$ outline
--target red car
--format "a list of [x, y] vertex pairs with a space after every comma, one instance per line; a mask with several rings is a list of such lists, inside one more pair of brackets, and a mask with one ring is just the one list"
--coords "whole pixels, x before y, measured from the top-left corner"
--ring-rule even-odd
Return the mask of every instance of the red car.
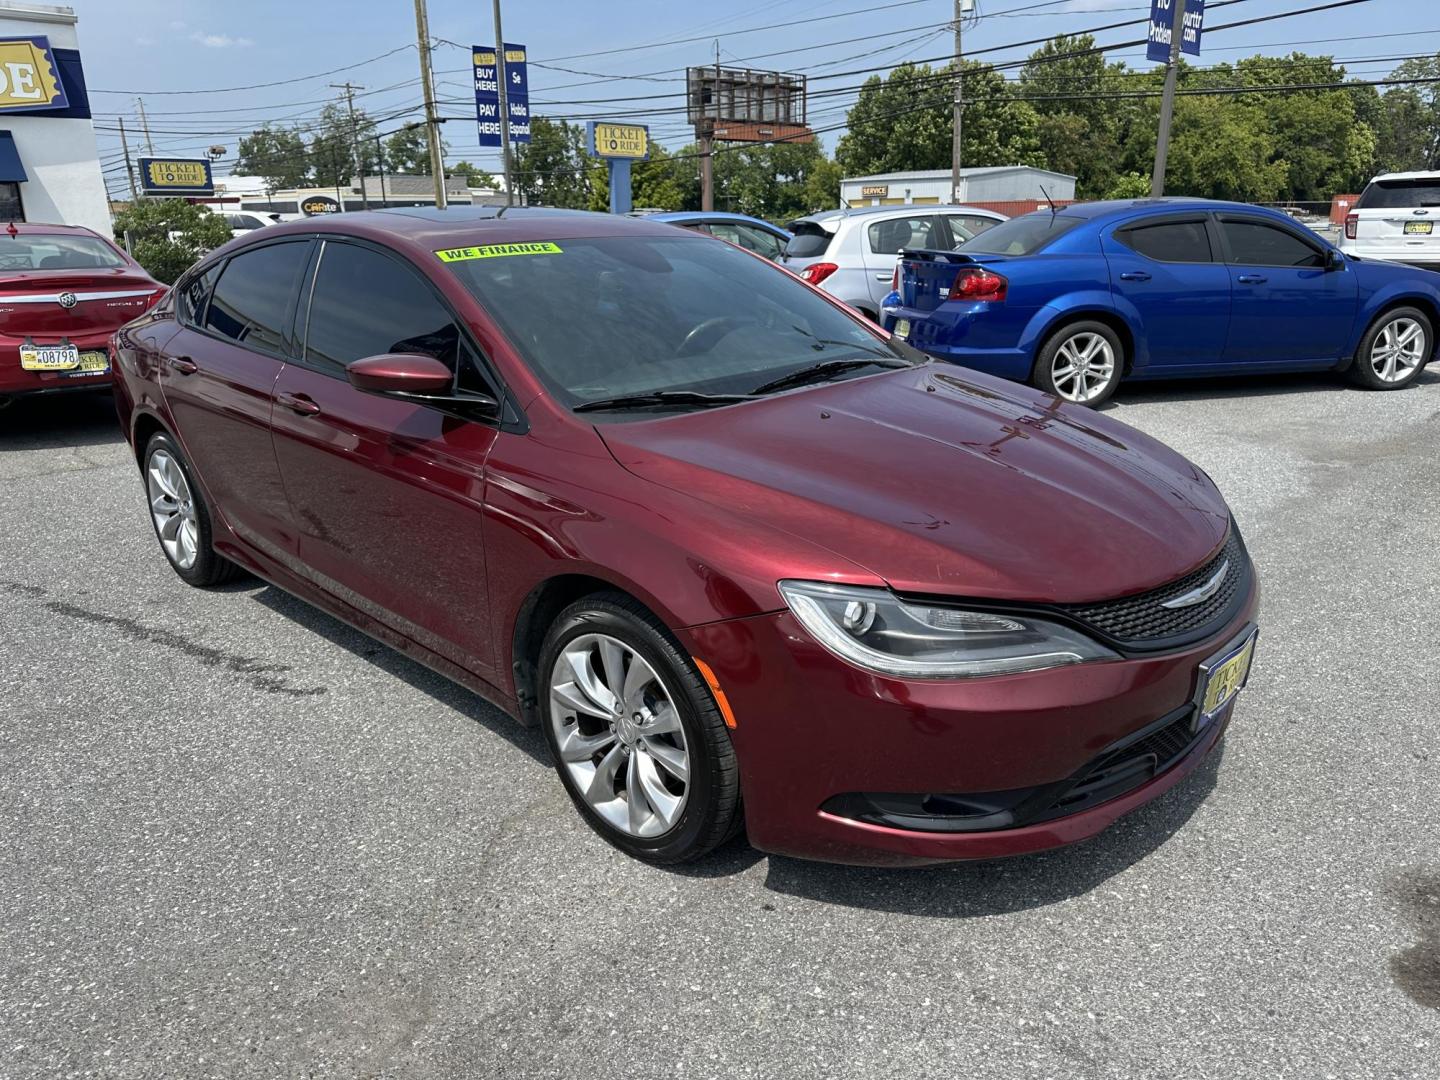
[[92, 230], [74, 226], [17, 223], [0, 230], [0, 406], [21, 395], [110, 386], [112, 378], [110, 342], [117, 329], [153, 306], [167, 290], [121, 250]]
[[117, 400], [163, 551], [183, 580], [203, 587], [245, 568], [469, 687], [523, 723], [540, 725], [579, 813], [615, 846], [656, 863], [698, 857], [741, 830], [763, 851], [854, 863], [905, 864], [1017, 854], [1083, 840], [1180, 781], [1220, 740], [1253, 657], [1258, 590], [1250, 559], [1223, 499], [1202, 470], [1135, 430], [1038, 392], [929, 360], [791, 274], [731, 245], [641, 220], [564, 212], [418, 209], [349, 214], [269, 228], [214, 252], [178, 282], [170, 300], [119, 332]]

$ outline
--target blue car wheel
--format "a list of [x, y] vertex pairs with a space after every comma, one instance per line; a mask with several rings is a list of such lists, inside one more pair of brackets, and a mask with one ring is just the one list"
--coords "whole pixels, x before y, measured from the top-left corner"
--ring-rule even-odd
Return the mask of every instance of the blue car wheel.
[[1395, 390], [1407, 386], [1417, 378], [1434, 351], [1433, 328], [1425, 314], [1414, 307], [1397, 307], [1384, 312], [1378, 317], [1363, 337], [1351, 369], [1352, 380], [1370, 389]]
[[1123, 374], [1125, 359], [1123, 345], [1113, 329], [1099, 321], [1081, 321], [1068, 324], [1054, 333], [1040, 349], [1031, 381], [1037, 388], [1071, 402], [1094, 408], [1113, 395]]

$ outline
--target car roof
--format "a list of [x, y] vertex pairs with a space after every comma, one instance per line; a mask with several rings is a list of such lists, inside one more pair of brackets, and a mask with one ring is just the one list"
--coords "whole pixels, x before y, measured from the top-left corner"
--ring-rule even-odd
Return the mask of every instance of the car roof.
[[959, 211], [1004, 217], [995, 211], [988, 210], [984, 208], [959, 204], [916, 204], [909, 204], [843, 208], [820, 212], [795, 218], [792, 222], [832, 222], [844, 219], [867, 217], [878, 217], [888, 214], [904, 216], [920, 212]]
[[290, 234], [338, 233], [384, 241], [400, 241], [431, 250], [488, 244], [536, 242], [569, 238], [633, 235], [672, 239], [677, 235], [674, 226], [641, 218], [557, 208], [457, 206], [442, 210], [432, 207], [398, 208], [370, 211], [356, 211], [284, 222], [264, 230], [267, 240]]
[[1440, 171], [1407, 171], [1382, 174], [1374, 176], [1370, 183], [1411, 180], [1428, 180], [1440, 182]]
[[18, 234], [43, 235], [77, 235], [93, 237], [104, 239], [95, 231], [82, 226], [61, 224], [21, 222], [14, 222], [6, 225], [0, 229], [0, 236], [13, 228]]
[[[1058, 216], [1083, 219], [1098, 222], [1119, 217], [1132, 216], [1138, 211], [1156, 214], [1186, 210], [1205, 211], [1241, 211], [1253, 214], [1283, 218], [1288, 216], [1269, 208], [1238, 202], [1179, 196], [1172, 197], [1108, 200], [1076, 203], [1056, 211]], [[1042, 208], [1030, 213], [1037, 214], [1049, 212]]]
[[703, 211], [663, 211], [637, 215], [647, 220], [675, 223], [713, 221], [730, 221], [740, 223], [754, 224], [773, 229], [776, 227], [761, 219], [740, 213], [720, 211], [709, 212]]

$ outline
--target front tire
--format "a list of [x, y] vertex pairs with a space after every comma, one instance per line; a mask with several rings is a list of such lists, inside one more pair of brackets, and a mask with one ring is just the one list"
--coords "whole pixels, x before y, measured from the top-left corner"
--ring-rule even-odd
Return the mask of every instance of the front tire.
[[235, 577], [241, 569], [213, 551], [210, 511], [183, 455], [175, 441], [165, 433], [156, 433], [146, 446], [143, 472], [152, 523], [162, 550], [177, 575], [192, 586], [203, 587], [218, 585]]
[[548, 632], [539, 661], [541, 724], [559, 775], [582, 817], [608, 842], [638, 859], [657, 864], [681, 863], [701, 857], [733, 836], [741, 826], [738, 768], [724, 720], [703, 678], [663, 625], [641, 605], [624, 594], [606, 592], [586, 597], [562, 611]]
[[1417, 378], [1433, 354], [1435, 339], [1431, 322], [1424, 312], [1412, 307], [1397, 307], [1384, 312], [1377, 318], [1363, 337], [1350, 371], [1352, 381], [1364, 387], [1377, 390], [1397, 390], [1406, 387]]
[[1125, 358], [1123, 346], [1115, 331], [1102, 322], [1088, 320], [1068, 324], [1048, 338], [1040, 350], [1031, 381], [1036, 388], [1070, 402], [1093, 408], [1107, 400], [1115, 393], [1123, 373]]

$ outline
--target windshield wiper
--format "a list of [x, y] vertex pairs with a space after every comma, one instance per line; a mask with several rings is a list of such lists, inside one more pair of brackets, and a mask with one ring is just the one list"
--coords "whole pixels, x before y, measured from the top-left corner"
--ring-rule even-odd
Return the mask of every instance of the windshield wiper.
[[577, 413], [586, 412], [613, 411], [669, 406], [683, 406], [708, 407], [731, 404], [750, 400], [751, 394], [712, 394], [690, 391], [658, 391], [650, 393], [611, 397], [585, 402], [574, 407], [572, 411]]
[[765, 394], [825, 381], [833, 376], [850, 370], [872, 366], [889, 368], [914, 367], [913, 362], [892, 357], [860, 358], [824, 361], [795, 371], [760, 385], [749, 392], [753, 395]]

